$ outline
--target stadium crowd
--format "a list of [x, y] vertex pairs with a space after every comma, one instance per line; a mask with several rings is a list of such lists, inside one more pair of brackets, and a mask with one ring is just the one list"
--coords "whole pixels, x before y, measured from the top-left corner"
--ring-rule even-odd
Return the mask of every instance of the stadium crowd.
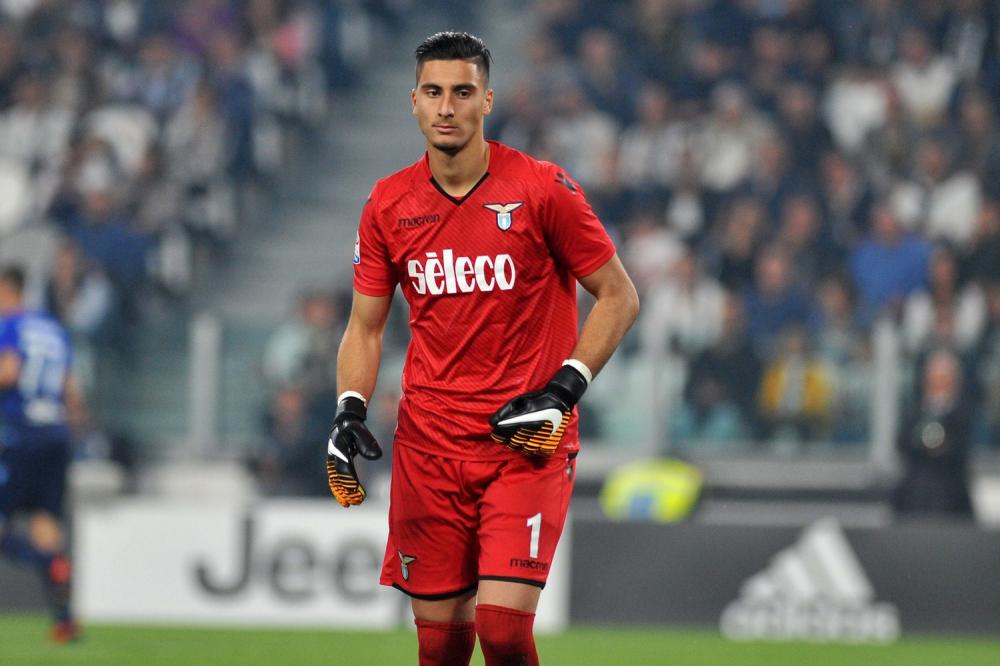
[[361, 78], [368, 46], [358, 36], [372, 37], [372, 23], [379, 22], [391, 29], [398, 19], [384, 2], [335, 3], [306, 0], [180, 0], [163, 3], [151, 0], [29, 0], [0, 3], [0, 260], [24, 264], [29, 273], [29, 305], [49, 309], [73, 334], [77, 369], [87, 390], [98, 392], [110, 358], [118, 369], [139, 324], [183, 313], [192, 293], [206, 284], [236, 237], [254, 224], [254, 213], [271, 197], [280, 167], [304, 152], [340, 90]]
[[184, 298], [252, 213], [248, 201], [264, 192], [279, 167], [323, 120], [330, 94], [358, 75], [342, 37], [346, 11], [337, 3], [260, 0], [244, 3], [221, 0], [186, 0], [178, 2], [40, 0], [0, 4], [0, 230], [5, 258], [30, 257], [37, 302], [48, 304], [84, 343], [101, 343], [154, 304]]
[[[637, 0], [625, 4], [579, 0], [540, 0], [529, 4], [535, 27], [522, 44], [527, 65], [491, 119], [487, 135], [565, 166], [583, 186], [595, 208], [614, 236], [644, 303], [632, 344], [618, 364], [626, 379], [602, 381], [616, 391], [632, 391], [639, 421], [648, 384], [638, 379], [652, 358], [666, 357], [676, 399], [667, 418], [672, 442], [805, 441], [865, 444], [873, 388], [872, 331], [876, 320], [895, 321], [914, 369], [933, 351], [943, 347], [961, 359], [967, 381], [963, 400], [980, 405], [975, 441], [1000, 443], [1000, 138], [996, 110], [1000, 108], [1000, 14], [997, 3], [984, 0], [931, 1], [871, 0]], [[613, 424], [596, 423], [597, 435], [622, 436]]]

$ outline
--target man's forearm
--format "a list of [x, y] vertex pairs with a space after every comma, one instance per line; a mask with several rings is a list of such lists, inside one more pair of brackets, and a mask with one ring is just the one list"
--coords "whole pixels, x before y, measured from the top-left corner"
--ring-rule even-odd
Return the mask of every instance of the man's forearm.
[[380, 363], [382, 344], [381, 335], [353, 330], [349, 327], [343, 338], [338, 352], [337, 387], [338, 392], [355, 391], [370, 399], [375, 389]]
[[634, 322], [638, 312], [638, 300], [633, 291], [623, 290], [609, 294], [598, 296], [597, 301], [585, 321], [578, 341], [570, 357], [583, 362], [595, 377], [602, 369]]

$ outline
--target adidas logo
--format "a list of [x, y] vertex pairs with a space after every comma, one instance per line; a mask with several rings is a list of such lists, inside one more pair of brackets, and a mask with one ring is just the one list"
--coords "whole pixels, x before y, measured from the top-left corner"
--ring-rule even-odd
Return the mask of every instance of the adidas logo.
[[721, 619], [721, 631], [729, 638], [737, 640], [802, 640], [864, 642], [892, 642], [900, 633], [898, 611], [894, 605], [876, 601], [871, 583], [836, 520], [825, 518], [808, 527], [796, 543], [776, 554], [767, 568], [745, 582], [738, 599], [724, 609]]

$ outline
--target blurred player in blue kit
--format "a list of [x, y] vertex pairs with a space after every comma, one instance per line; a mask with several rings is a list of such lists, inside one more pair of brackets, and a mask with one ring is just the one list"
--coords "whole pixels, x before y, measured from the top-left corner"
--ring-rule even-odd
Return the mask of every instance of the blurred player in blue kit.
[[[51, 637], [56, 643], [77, 639], [78, 629], [70, 610], [71, 569], [65, 542], [62, 520], [67, 468], [71, 457], [71, 438], [68, 420], [71, 411], [82, 408], [79, 389], [71, 371], [72, 357], [68, 334], [58, 322], [43, 312], [26, 310], [24, 304], [25, 273], [18, 266], [0, 269], [0, 553], [18, 563], [35, 569], [41, 577], [54, 622]], [[15, 529], [13, 517], [24, 514], [26, 530]]]

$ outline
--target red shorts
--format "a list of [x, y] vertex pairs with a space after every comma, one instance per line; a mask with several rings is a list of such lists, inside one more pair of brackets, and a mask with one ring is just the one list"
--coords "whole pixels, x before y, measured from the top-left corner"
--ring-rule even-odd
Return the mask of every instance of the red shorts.
[[394, 446], [389, 515], [389, 534], [380, 582], [420, 599], [445, 599], [476, 589], [480, 580], [502, 580], [544, 586], [567, 513], [575, 477], [575, 454], [545, 459], [520, 456], [500, 461], [469, 461], [436, 457], [399, 444]]

